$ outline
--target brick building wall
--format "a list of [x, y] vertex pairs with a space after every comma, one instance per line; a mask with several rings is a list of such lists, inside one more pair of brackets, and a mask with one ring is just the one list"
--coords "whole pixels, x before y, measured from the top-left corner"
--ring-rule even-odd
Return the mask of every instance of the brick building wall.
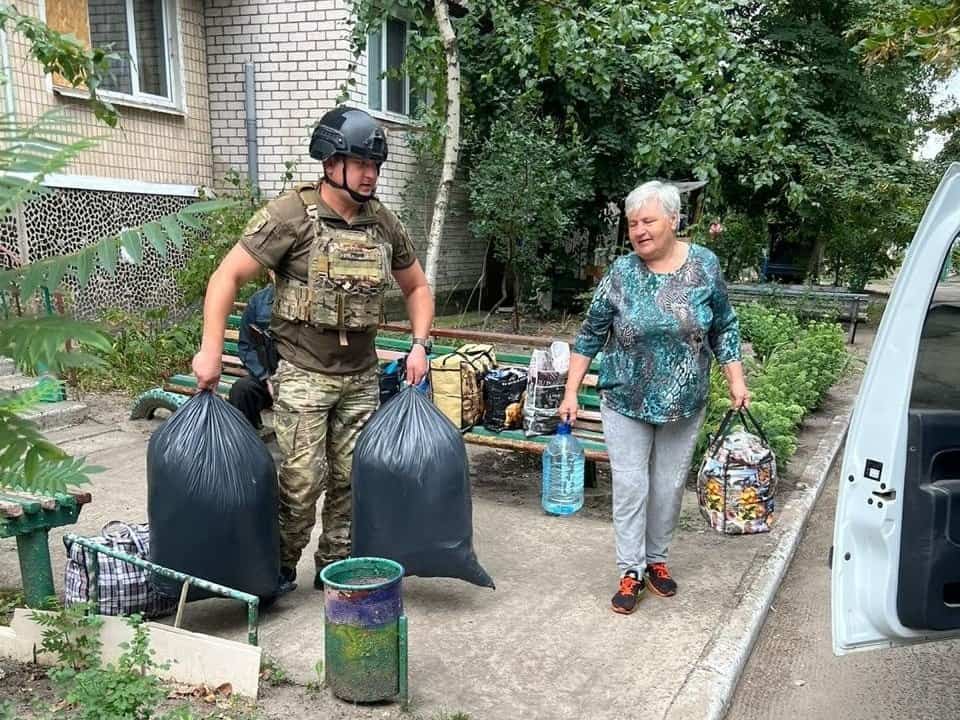
[[[281, 192], [286, 161], [297, 162], [294, 182], [314, 181], [322, 172], [320, 164], [307, 155], [309, 136], [315, 122], [328, 110], [334, 107], [342, 86], [348, 82], [354, 60], [349, 43], [349, 3], [345, 0], [302, 0], [298, 2], [278, 2], [259, 0], [207, 0], [205, 11], [214, 181], [222, 185], [225, 174], [232, 169], [246, 176], [247, 156], [244, 105], [244, 63], [255, 64], [258, 125], [259, 185], [269, 198]], [[423, 175], [407, 142], [407, 134], [416, 130], [402, 117], [379, 113], [389, 135], [390, 157], [381, 174], [378, 196], [405, 220], [423, 261], [426, 229], [422, 204], [409, 198], [423, 192], [405, 193], [408, 182], [423, 182]], [[440, 259], [437, 293], [440, 300], [453, 291], [473, 288], [481, 268], [483, 248], [476, 248], [468, 236], [465, 195], [458, 188], [446, 227], [444, 249]], [[351, 105], [366, 107], [367, 59], [361, 56], [353, 75]]]
[[[95, 148], [84, 153], [66, 172], [70, 174], [157, 183], [193, 185], [211, 185], [212, 179], [210, 132], [207, 99], [207, 68], [205, 58], [203, 0], [178, 0], [178, 27], [174, 37], [179, 37], [184, 95], [183, 112], [139, 108], [116, 103], [121, 115], [119, 127], [112, 131], [99, 122], [83, 102], [57, 93], [37, 63], [27, 57], [27, 46], [22, 38], [11, 32], [9, 40], [16, 114], [20, 121], [29, 121], [50, 110], [60, 110], [74, 123], [70, 128], [75, 132], [100, 138]], [[24, 0], [16, 4], [20, 12], [41, 17], [43, 9], [39, 0]], [[108, 3], [98, 0], [90, 10], [106, 11]]]
[[[10, 214], [0, 228], [0, 267], [75, 252], [101, 238], [177, 211], [196, 198], [198, 186], [210, 186], [213, 180], [207, 92], [203, 0], [165, 0], [166, 15], [158, 22], [157, 7], [141, 3], [134, 34], [139, 46], [140, 84], [143, 91], [161, 95], [173, 90], [175, 99], [162, 107], [148, 98], [114, 99], [120, 118], [116, 130], [97, 120], [87, 103], [43, 73], [40, 64], [30, 59], [27, 41], [12, 31], [6, 34], [9, 59], [10, 95], [6, 99], [18, 122], [29, 123], [53, 110], [64, 115], [64, 125], [74, 134], [98, 139], [95, 146], [78, 157], [58, 175], [48, 179], [49, 193]], [[186, 252], [173, 248], [163, 257], [148, 245], [139, 264], [120, 262], [114, 275], [98, 269], [82, 291], [69, 276], [63, 283], [74, 313], [91, 318], [107, 308], [173, 307], [180, 297], [171, 275], [185, 264]], [[45, 19], [56, 30], [72, 33], [82, 41], [124, 40], [116, 48], [129, 50], [125, 0], [22, 0], [16, 4], [21, 12]], [[129, 92], [133, 85], [129, 64], [118, 64], [111, 87]], [[164, 37], [173, 39], [168, 53], [161, 50]], [[174, 65], [168, 88], [166, 61]]]

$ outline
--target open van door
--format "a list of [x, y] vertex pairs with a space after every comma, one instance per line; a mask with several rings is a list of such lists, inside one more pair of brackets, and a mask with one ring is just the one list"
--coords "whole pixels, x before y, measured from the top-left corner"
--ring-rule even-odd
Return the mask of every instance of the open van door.
[[956, 634], [960, 627], [960, 278], [954, 274], [960, 228], [960, 163], [948, 169], [926, 210], [908, 251], [879, 327], [852, 416], [841, 471], [832, 560], [832, 626], [834, 653], [933, 640]]

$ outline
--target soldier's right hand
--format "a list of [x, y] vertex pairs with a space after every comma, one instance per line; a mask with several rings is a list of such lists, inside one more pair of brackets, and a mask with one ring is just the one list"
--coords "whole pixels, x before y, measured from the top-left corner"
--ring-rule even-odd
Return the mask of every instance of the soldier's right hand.
[[193, 372], [197, 380], [198, 389], [202, 390], [207, 389], [216, 391], [222, 371], [221, 354], [202, 350], [194, 356], [192, 363]]

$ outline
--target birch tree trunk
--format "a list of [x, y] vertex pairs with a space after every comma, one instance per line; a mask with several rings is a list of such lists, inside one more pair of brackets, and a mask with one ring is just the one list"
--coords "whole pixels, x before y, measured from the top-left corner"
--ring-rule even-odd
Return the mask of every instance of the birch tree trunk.
[[440, 179], [435, 199], [430, 231], [428, 236], [425, 273], [430, 287], [436, 292], [437, 269], [450, 192], [456, 174], [460, 142], [460, 68], [456, 37], [450, 19], [447, 0], [434, 0], [435, 16], [445, 51], [447, 70], [446, 95], [446, 128], [443, 160]]

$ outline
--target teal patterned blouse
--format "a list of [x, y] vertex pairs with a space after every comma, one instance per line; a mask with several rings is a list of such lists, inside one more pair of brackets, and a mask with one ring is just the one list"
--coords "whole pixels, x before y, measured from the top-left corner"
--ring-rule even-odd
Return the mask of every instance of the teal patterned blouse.
[[721, 365], [740, 360], [740, 335], [737, 317], [729, 301], [718, 258], [705, 247], [691, 243], [687, 259], [676, 272], [664, 274], [651, 272], [638, 255], [632, 253], [616, 260], [599, 283], [574, 346], [574, 352], [592, 358], [603, 348], [598, 385], [606, 406], [620, 413], [652, 424], [660, 424], [693, 416], [702, 408], [708, 395], [711, 351]]

